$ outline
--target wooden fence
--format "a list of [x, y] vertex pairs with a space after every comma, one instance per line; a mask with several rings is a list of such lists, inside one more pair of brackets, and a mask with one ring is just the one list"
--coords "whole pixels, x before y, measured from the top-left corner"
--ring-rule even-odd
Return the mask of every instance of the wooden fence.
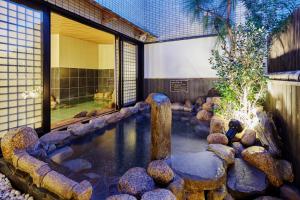
[[[300, 78], [299, 74], [300, 66], [300, 8], [294, 14], [288, 28], [280, 35], [279, 39], [273, 39], [273, 43], [269, 60], [268, 71], [273, 74], [270, 76], [268, 101], [266, 105], [268, 110], [275, 113], [275, 120], [284, 143], [284, 150], [285, 154], [290, 161], [292, 161], [298, 188], [300, 185]], [[298, 74], [294, 72], [298, 70]]]
[[296, 11], [293, 15], [289, 24], [286, 30], [277, 38], [273, 38], [273, 43], [270, 54], [268, 70], [271, 73], [275, 72], [290, 71], [299, 70], [300, 62], [300, 22], [300, 8], [296, 10]]

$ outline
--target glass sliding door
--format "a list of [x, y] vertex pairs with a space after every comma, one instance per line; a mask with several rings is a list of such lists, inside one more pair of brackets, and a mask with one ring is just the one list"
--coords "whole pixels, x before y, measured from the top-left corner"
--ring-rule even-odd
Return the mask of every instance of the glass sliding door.
[[33, 9], [23, 5], [12, 2], [13, 1], [0, 0], [0, 137], [10, 129], [22, 126], [28, 126], [36, 129], [42, 127], [42, 108], [43, 78], [42, 73], [43, 69], [42, 62], [42, 44], [41, 40], [42, 30], [42, 18], [43, 14], [41, 11]]
[[51, 81], [51, 127], [56, 128], [61, 127], [84, 120], [91, 117], [95, 117], [115, 110], [116, 104], [115, 77], [115, 35], [100, 30], [53, 12], [51, 15]]
[[122, 74], [123, 94], [122, 98], [123, 102], [124, 107], [125, 106], [136, 102], [137, 98], [137, 45], [132, 44], [127, 42], [123, 42], [122, 47], [123, 45], [122, 60]]

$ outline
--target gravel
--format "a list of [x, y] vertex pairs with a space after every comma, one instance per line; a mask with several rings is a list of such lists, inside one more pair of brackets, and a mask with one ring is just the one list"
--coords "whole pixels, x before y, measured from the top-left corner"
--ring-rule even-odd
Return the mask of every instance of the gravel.
[[0, 173], [0, 199], [11, 200], [34, 200], [34, 198], [28, 194], [21, 194], [21, 192], [16, 190], [12, 188], [12, 186], [10, 182], [6, 176]]

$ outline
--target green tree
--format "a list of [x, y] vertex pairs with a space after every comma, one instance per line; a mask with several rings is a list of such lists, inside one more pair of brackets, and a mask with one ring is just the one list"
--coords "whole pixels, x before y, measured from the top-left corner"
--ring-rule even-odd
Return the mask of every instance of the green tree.
[[[233, 118], [239, 119], [250, 126], [255, 118], [255, 108], [263, 103], [265, 98], [266, 92], [267, 79], [264, 73], [264, 60], [268, 57], [270, 44], [268, 38], [281, 32], [285, 27], [291, 14], [296, 7], [295, 0], [214, 0], [209, 2], [206, 0], [187, 0], [186, 5], [189, 13], [192, 13], [194, 19], [201, 20], [205, 27], [214, 29], [218, 36], [220, 45], [216, 49], [212, 51], [212, 56], [210, 60], [213, 69], [215, 69], [219, 78], [216, 83], [216, 87], [222, 96], [222, 102], [218, 112], [228, 119]], [[241, 5], [245, 7], [245, 23], [239, 25], [235, 21], [235, 12], [237, 5]]]

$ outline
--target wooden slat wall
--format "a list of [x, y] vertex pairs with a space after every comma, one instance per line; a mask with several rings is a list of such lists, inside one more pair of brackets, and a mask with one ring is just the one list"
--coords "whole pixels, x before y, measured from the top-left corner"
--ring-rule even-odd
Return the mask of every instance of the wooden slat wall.
[[[269, 111], [273, 111], [275, 114], [276, 124], [283, 139], [285, 156], [293, 163], [293, 168], [295, 172], [297, 185], [300, 187], [300, 82], [270, 80], [269, 85], [269, 93], [266, 106]], [[300, 8], [295, 11], [292, 17], [291, 21], [285, 32], [282, 33], [279, 38], [273, 38], [268, 67], [268, 72], [284, 72], [300, 70]]]
[[281, 34], [279, 38], [274, 38], [273, 41], [273, 45], [272, 45], [270, 54], [268, 70], [270, 72], [277, 72], [290, 71], [299, 70], [300, 68], [300, 32], [300, 8], [298, 8], [293, 15], [291, 21], [288, 26], [286, 30]]
[[[217, 79], [213, 78], [197, 78], [192, 79], [145, 79], [144, 82], [144, 98], [146, 98], [149, 94], [153, 92], [157, 92], [164, 93], [169, 96], [172, 102], [182, 102], [186, 99], [191, 99], [189, 100], [195, 101], [197, 97], [202, 96], [206, 96], [209, 89], [213, 88], [214, 82]], [[189, 82], [189, 90], [187, 93], [183, 92], [170, 92], [170, 81], [172, 80], [188, 80]]]
[[293, 164], [293, 168], [295, 172], [297, 185], [300, 186], [300, 123], [300, 82], [278, 81], [270, 81], [268, 101], [266, 105], [269, 111], [275, 112], [275, 121], [284, 142], [284, 149], [285, 155]]

